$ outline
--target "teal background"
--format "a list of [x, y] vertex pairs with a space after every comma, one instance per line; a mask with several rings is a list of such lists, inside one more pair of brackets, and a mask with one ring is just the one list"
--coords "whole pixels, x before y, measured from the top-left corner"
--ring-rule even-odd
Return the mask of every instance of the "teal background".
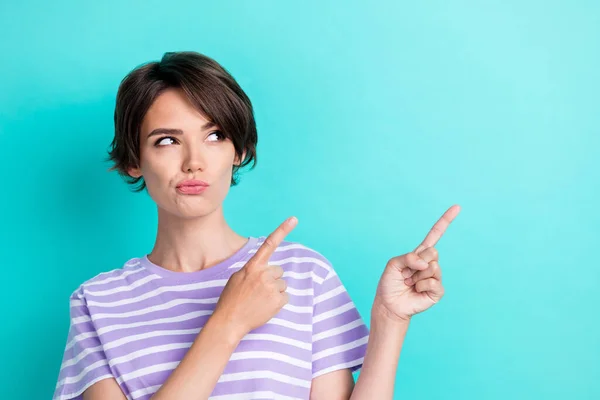
[[2, 321], [2, 399], [49, 399], [53, 393], [68, 329], [68, 296], [85, 280], [150, 251], [156, 233], [155, 205], [145, 193], [133, 194], [103, 159], [113, 134], [112, 116], [117, 86], [126, 73], [139, 64], [160, 58], [165, 51], [195, 50], [215, 58], [231, 72], [254, 102], [259, 133], [258, 164], [230, 193], [225, 204], [227, 220], [241, 235], [268, 235], [286, 216], [297, 215], [300, 223], [288, 238], [315, 248], [332, 261], [367, 323], [378, 279], [388, 258], [413, 250], [447, 208], [458, 203], [463, 209], [437, 246], [447, 294], [440, 304], [413, 319], [398, 367], [395, 399], [600, 399], [599, 227], [600, 155], [600, 3], [593, 1], [388, 1], [364, 2], [196, 1], [8, 2], [0, 3], [0, 120], [2, 181], [0, 237]]

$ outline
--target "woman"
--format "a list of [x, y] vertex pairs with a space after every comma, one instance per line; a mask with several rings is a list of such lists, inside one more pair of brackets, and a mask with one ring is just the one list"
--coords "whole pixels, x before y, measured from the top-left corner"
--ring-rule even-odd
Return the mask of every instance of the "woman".
[[[402, 343], [411, 316], [429, 307], [442, 297], [441, 274], [434, 245], [460, 208], [452, 206], [416, 251], [389, 260], [380, 281], [372, 309], [370, 333], [330, 262], [319, 252], [285, 238], [298, 222], [293, 216], [267, 236], [243, 237], [232, 230], [224, 219], [222, 204], [231, 186], [237, 184], [237, 170], [256, 161], [257, 134], [251, 102], [229, 73], [211, 58], [192, 52], [166, 53], [160, 62], [147, 63], [133, 70], [119, 85], [115, 111], [115, 135], [110, 152], [113, 167], [140, 191], [145, 189], [158, 206], [158, 233], [151, 253], [128, 260], [122, 267], [98, 275], [82, 284], [70, 297], [70, 328], [54, 399], [79, 399], [257, 399], [387, 399], [392, 398], [396, 368]], [[362, 367], [360, 377], [355, 384], [351, 373]]]

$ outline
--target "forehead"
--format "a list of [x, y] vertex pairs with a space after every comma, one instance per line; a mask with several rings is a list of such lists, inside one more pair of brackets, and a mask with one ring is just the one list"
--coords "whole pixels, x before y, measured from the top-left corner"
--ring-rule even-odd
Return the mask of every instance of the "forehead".
[[166, 90], [157, 97], [148, 110], [142, 122], [141, 131], [146, 132], [159, 127], [172, 128], [179, 128], [184, 125], [197, 126], [195, 125], [203, 126], [208, 120], [200, 111], [195, 108], [185, 95], [181, 89], [170, 88]]

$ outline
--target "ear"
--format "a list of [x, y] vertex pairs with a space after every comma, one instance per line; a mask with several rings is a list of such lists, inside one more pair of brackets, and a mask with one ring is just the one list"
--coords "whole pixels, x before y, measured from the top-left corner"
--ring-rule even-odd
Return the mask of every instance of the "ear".
[[241, 160], [240, 159], [236, 154], [234, 161], [234, 165], [238, 165], [239, 166], [245, 158], [247, 153], [245, 149], [242, 155]]
[[127, 173], [131, 176], [135, 178], [138, 178], [142, 176], [141, 169], [139, 168], [132, 168], [134, 167], [127, 169]]

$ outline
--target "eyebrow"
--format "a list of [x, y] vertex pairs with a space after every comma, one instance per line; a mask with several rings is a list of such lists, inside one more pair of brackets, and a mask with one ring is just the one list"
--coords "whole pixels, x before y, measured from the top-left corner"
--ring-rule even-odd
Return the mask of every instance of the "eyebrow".
[[[179, 129], [169, 128], [157, 128], [153, 130], [147, 135], [147, 138], [150, 138], [152, 136], [163, 134], [179, 135], [183, 134], [183, 131]], [[217, 125], [213, 122], [208, 121], [210, 122], [205, 123], [201, 128], [203, 131], [211, 128], [216, 126]]]

